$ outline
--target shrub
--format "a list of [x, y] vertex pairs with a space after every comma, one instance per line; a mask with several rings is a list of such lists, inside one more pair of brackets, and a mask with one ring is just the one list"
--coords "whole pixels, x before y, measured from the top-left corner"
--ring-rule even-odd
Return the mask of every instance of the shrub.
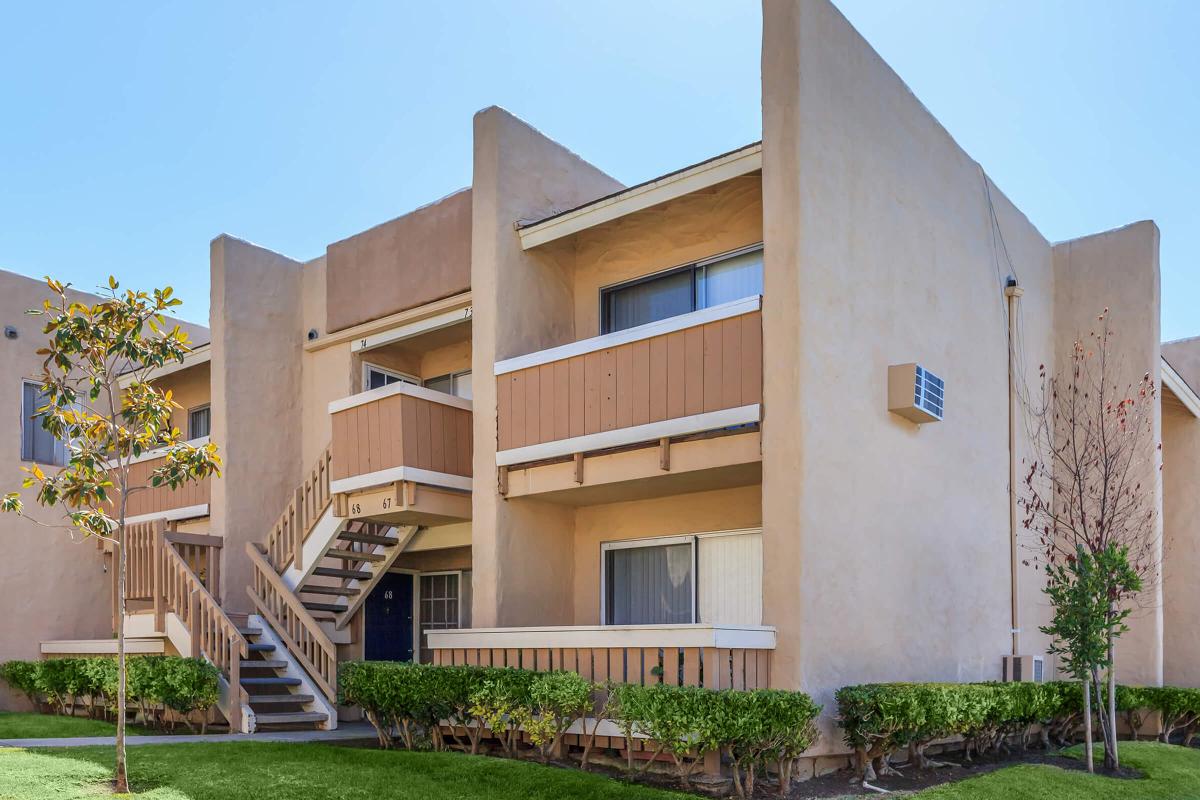
[[25, 695], [35, 709], [39, 707], [38, 666], [40, 662], [20, 660], [11, 660], [0, 664], [0, 679], [12, 689]]
[[182, 717], [190, 730], [194, 730], [190, 717], [196, 711], [205, 711], [201, 723], [201, 734], [206, 732], [209, 708], [217, 703], [219, 696], [219, 672], [216, 667], [206, 660], [198, 658], [167, 658], [157, 664], [157, 675], [155, 681], [160, 699], [164, 706]]
[[595, 684], [574, 672], [555, 671], [537, 674], [529, 683], [530, 710], [522, 714], [524, 727], [534, 745], [539, 749], [543, 761], [548, 761], [551, 754], [556, 752], [567, 730], [575, 721], [587, 716], [594, 706], [593, 695]]
[[635, 731], [650, 739], [656, 748], [650, 759], [642, 768], [643, 773], [664, 751], [670, 755], [675, 763], [677, 774], [685, 787], [690, 787], [690, 776], [708, 753], [721, 748], [725, 743], [727, 733], [718, 692], [697, 687], [685, 687], [657, 684], [651, 686], [621, 685], [614, 687], [616, 703], [615, 717], [621, 720], [628, 735]]
[[814, 722], [822, 709], [807, 694], [766, 689], [753, 691], [725, 691], [714, 693], [723, 748], [728, 754], [732, 764], [735, 790], [740, 798], [753, 798], [757, 773], [772, 763], [777, 765], [780, 795], [786, 797], [790, 789], [792, 769], [795, 760], [816, 741], [818, 734]]
[[1161, 741], [1168, 742], [1175, 731], [1180, 730], [1184, 731], [1184, 743], [1189, 745], [1200, 724], [1200, 689], [1173, 687], [1146, 687], [1141, 690], [1150, 708], [1159, 712], [1162, 718], [1162, 728]]
[[511, 757], [517, 757], [522, 725], [532, 720], [531, 684], [538, 673], [514, 668], [490, 668], [471, 692], [471, 713], [478, 718], [498, 740], [505, 755]]
[[36, 686], [38, 691], [46, 697], [51, 706], [56, 708], [56, 713], [65, 713], [67, 708], [66, 702], [70, 687], [74, 685], [73, 677], [78, 668], [78, 659], [63, 658], [45, 660], [38, 663], [36, 674]]
[[1152, 691], [1144, 687], [1117, 685], [1115, 699], [1116, 709], [1123, 717], [1133, 740], [1137, 740], [1139, 731], [1144, 721], [1144, 713], [1151, 705]]

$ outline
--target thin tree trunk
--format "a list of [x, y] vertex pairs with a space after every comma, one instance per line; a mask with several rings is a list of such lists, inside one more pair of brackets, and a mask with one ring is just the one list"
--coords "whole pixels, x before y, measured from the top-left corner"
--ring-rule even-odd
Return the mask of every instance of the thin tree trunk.
[[121, 516], [118, 527], [118, 599], [117, 632], [118, 687], [117, 696], [116, 769], [114, 785], [115, 793], [129, 793], [126, 758], [126, 720], [127, 686], [125, 631], [127, 560], [126, 555], [126, 530], [124, 522], [125, 495], [122, 491], [121, 500]]
[[1091, 699], [1091, 684], [1090, 677], [1083, 678], [1085, 743], [1085, 757], [1088, 773], [1094, 773], [1093, 741]]
[[[1116, 703], [1115, 697], [1116, 693], [1115, 656], [1115, 638], [1110, 631], [1108, 639], [1108, 655], [1109, 659], [1108, 680], [1108, 702], [1109, 728], [1111, 732], [1111, 769], [1118, 770], [1120, 765], [1119, 754], [1119, 749], [1116, 724], [1117, 720]], [[1114, 603], [1111, 607], [1111, 613], [1115, 614], [1116, 610]]]

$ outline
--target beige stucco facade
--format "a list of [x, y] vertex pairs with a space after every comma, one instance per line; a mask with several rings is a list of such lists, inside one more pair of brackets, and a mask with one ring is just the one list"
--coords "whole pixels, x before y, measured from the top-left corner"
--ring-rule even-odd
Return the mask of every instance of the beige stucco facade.
[[[1034, 459], [1028, 404], [1039, 389], [1039, 368], [1061, 369], [1072, 345], [1108, 307], [1128, 376], [1160, 378], [1160, 357], [1174, 366], [1189, 398], [1200, 385], [1200, 349], [1194, 341], [1159, 345], [1158, 228], [1150, 221], [1066, 242], [1048, 242], [827, 0], [765, 0], [762, 60], [763, 138], [759, 145], [629, 188], [510, 113], [494, 106], [475, 114], [472, 187], [297, 261], [224, 234], [212, 242], [212, 360], [169, 378], [183, 405], [212, 401], [213, 432], [227, 465], [212, 490], [210, 531], [224, 538], [222, 605], [247, 612], [245, 544], [261, 541], [323, 453], [339, 444], [330, 409], [364, 394], [364, 363], [420, 381], [471, 370], [470, 472], [365, 467], [342, 484], [341, 499], [419, 497], [386, 487], [420, 484], [465, 501], [458, 517], [417, 510], [420, 528], [393, 569], [470, 574], [471, 623], [475, 628], [601, 625], [603, 546], [639, 539], [749, 530], [761, 542], [761, 620], [774, 634], [767, 685], [808, 691], [832, 713], [834, 690], [860, 681], [995, 681], [1016, 637], [1019, 655], [1046, 655], [1048, 610], [1025, 532], [1010, 525], [1010, 470]], [[761, 361], [750, 374], [762, 401], [720, 405], [639, 426], [606, 421], [602, 430], [567, 443], [539, 442], [520, 459], [500, 446], [499, 363], [526, 358], [550, 380], [561, 374], [540, 351], [601, 354], [597, 403], [616, 393], [616, 339], [600, 339], [602, 289], [761, 243], [763, 293], [742, 316], [761, 326]], [[1199, 411], [1171, 394], [1158, 420], [1164, 454], [1146, 453], [1144, 476], [1155, 497], [1164, 559], [1164, 578], [1148, 592], [1119, 650], [1119, 678], [1128, 683], [1200, 685], [1200, 632], [1192, 618], [1200, 545], [1195, 485], [1200, 476]], [[887, 410], [889, 366], [920, 363], [947, 381], [945, 419], [920, 425]], [[671, 329], [700, 376], [707, 361], [736, 369], [711, 353], [733, 338], [734, 323], [707, 308], [719, 334]], [[361, 657], [366, 624], [359, 614], [340, 656]], [[827, 712], [821, 754], [843, 749]], [[1019, 285], [1010, 358], [1009, 280]], [[392, 506], [362, 517], [394, 524]], [[380, 426], [357, 437], [368, 445], [384, 437]]]

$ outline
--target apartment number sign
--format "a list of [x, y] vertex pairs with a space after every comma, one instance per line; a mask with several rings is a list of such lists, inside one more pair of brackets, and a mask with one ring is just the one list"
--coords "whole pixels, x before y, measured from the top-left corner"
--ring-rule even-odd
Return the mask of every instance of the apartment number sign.
[[348, 515], [353, 518], [383, 514], [394, 512], [400, 508], [398, 488], [394, 484], [385, 488], [355, 494], [348, 497]]

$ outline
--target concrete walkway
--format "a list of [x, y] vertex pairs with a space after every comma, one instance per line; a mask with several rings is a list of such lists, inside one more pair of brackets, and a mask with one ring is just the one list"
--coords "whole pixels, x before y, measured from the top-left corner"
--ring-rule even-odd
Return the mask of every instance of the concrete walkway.
[[[193, 743], [220, 743], [245, 741], [264, 742], [326, 742], [368, 739], [373, 741], [376, 737], [373, 727], [366, 723], [346, 723], [331, 731], [313, 730], [267, 732], [249, 734], [161, 735], [127, 736], [126, 741], [127, 746]], [[115, 737], [110, 736], [94, 737], [46, 738], [32, 739], [0, 739], [0, 747], [32, 748], [37, 747], [69, 747], [102, 745], [115, 746]]]

